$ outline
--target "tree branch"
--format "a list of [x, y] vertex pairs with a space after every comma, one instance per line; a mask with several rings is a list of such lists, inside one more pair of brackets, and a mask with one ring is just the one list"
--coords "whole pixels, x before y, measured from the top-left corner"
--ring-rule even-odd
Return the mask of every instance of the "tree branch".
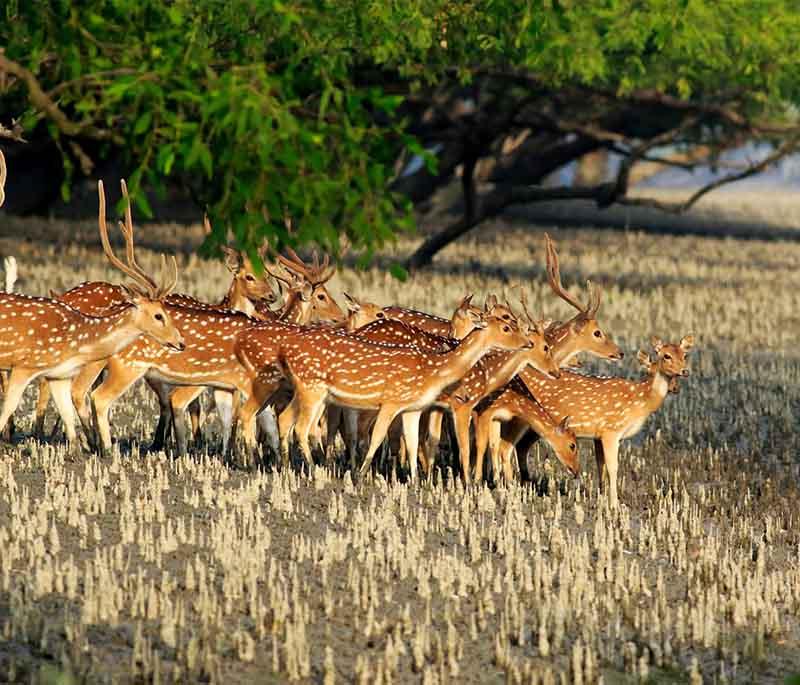
[[696, 191], [686, 200], [682, 202], [669, 203], [660, 201], [653, 198], [639, 197], [621, 197], [617, 199], [617, 203], [622, 205], [652, 207], [666, 212], [677, 213], [683, 213], [689, 209], [706, 194], [720, 187], [760, 173], [770, 166], [794, 151], [800, 146], [800, 136], [796, 136], [783, 144], [773, 153], [760, 162], [750, 165], [745, 169], [737, 173], [730, 174], [707, 184]]
[[0, 71], [13, 75], [26, 84], [28, 91], [28, 97], [32, 105], [47, 116], [56, 126], [63, 135], [72, 138], [83, 137], [103, 141], [109, 140], [119, 145], [124, 144], [124, 140], [109, 130], [98, 128], [90, 124], [78, 124], [70, 120], [44, 91], [35, 75], [26, 68], [14, 61], [7, 58], [2, 50], [0, 50]]

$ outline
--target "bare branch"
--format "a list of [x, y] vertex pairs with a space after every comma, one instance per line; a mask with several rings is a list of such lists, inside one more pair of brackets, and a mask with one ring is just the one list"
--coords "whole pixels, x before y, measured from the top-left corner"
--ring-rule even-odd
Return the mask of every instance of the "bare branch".
[[616, 200], [618, 204], [649, 207], [672, 213], [682, 213], [689, 209], [706, 194], [718, 188], [752, 176], [761, 172], [800, 147], [800, 135], [785, 142], [770, 155], [759, 162], [751, 165], [738, 173], [730, 174], [707, 184], [696, 191], [685, 201], [672, 203], [662, 202], [653, 198], [639, 197], [621, 197]]

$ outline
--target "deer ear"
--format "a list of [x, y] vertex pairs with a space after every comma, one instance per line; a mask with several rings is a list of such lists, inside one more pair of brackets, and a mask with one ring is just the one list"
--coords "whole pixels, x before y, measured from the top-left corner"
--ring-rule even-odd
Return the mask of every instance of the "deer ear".
[[357, 312], [361, 310], [361, 304], [354, 298], [347, 293], [343, 291], [343, 296], [346, 301], [347, 309], [351, 312]]
[[314, 287], [308, 281], [304, 281], [302, 285], [299, 290], [299, 295], [302, 300], [306, 302], [310, 301], [313, 294]]
[[690, 350], [694, 345], [694, 336], [690, 334], [683, 337], [680, 342], [680, 347], [685, 351]]
[[651, 344], [654, 349], [657, 353], [662, 349], [663, 345], [663, 341], [659, 338], [655, 336], [651, 336]]
[[241, 268], [243, 261], [239, 252], [227, 246], [221, 246], [224, 257], [225, 265], [229, 271], [235, 273]]
[[498, 302], [496, 295], [492, 294], [487, 296], [485, 304], [485, 311], [490, 311], [493, 307], [497, 306]]
[[637, 359], [640, 364], [645, 367], [649, 369], [651, 362], [649, 354], [644, 351], [639, 350], [637, 355]]
[[459, 305], [459, 309], [464, 309], [468, 308], [471, 304], [471, 301], [473, 297], [473, 294], [469, 294], [463, 298]]
[[569, 429], [569, 422], [570, 418], [569, 416], [565, 416], [558, 425], [556, 430], [560, 434], [565, 434]]

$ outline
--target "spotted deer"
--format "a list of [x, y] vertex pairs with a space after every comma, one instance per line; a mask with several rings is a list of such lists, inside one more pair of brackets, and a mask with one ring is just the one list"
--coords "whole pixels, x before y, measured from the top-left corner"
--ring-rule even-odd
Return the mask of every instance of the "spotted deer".
[[[263, 321], [271, 311], [267, 308], [276, 302], [277, 298], [270, 284], [257, 273], [254, 266], [245, 253], [223, 246], [226, 267], [231, 274], [231, 283], [225, 296], [217, 303], [207, 303], [185, 294], [172, 293], [164, 300], [168, 305], [215, 311], [240, 311]], [[85, 282], [60, 295], [50, 292], [52, 296], [88, 314], [101, 315], [124, 299], [124, 293], [120, 286], [105, 282]], [[175, 397], [171, 387], [152, 380], [149, 384], [159, 399], [160, 414], [151, 449], [158, 450], [163, 448], [172, 418], [172, 405], [185, 406], [190, 402], [185, 400], [186, 394], [199, 395], [203, 388], [181, 388], [182, 393]], [[93, 365], [87, 365], [73, 382], [72, 397], [84, 424], [89, 425], [89, 415], [85, 405], [87, 393], [105, 366], [105, 362], [101, 361]], [[126, 184], [121, 181], [122, 196], [127, 200], [125, 219], [119, 226], [125, 239], [127, 263], [130, 267], [142, 271], [136, 261], [131, 209]], [[41, 380], [36, 408], [36, 432], [43, 436], [45, 414], [50, 395], [47, 383]], [[223, 416], [230, 413], [231, 398], [228, 392], [216, 390], [215, 402]], [[199, 405], [189, 407], [194, 435], [199, 427]], [[208, 233], [212, 229], [206, 216], [203, 221]]]
[[512, 476], [510, 460], [506, 459], [501, 470], [498, 461], [501, 424], [511, 420], [522, 420], [551, 446], [559, 461], [575, 476], [579, 476], [580, 466], [576, 434], [569, 424], [570, 418], [564, 415], [560, 420], [549, 413], [531, 393], [519, 378], [514, 378], [511, 382], [484, 398], [476, 409], [475, 430], [476, 452], [476, 475], [480, 480], [483, 470], [483, 461], [487, 446], [491, 442], [492, 474], [496, 481], [501, 474], [508, 483]]
[[[17, 406], [26, 386], [37, 378], [47, 378], [70, 445], [77, 446], [74, 407], [70, 393], [72, 379], [88, 364], [109, 358], [139, 338], [148, 339], [159, 349], [182, 350], [185, 346], [183, 337], [173, 321], [163, 301], [177, 283], [177, 266], [173, 258], [173, 274], [160, 286], [143, 272], [132, 268], [118, 260], [109, 249], [108, 254], [114, 266], [134, 280], [135, 284], [124, 288], [125, 299], [101, 316], [87, 315], [66, 303], [48, 298], [4, 293], [0, 295], [0, 368], [11, 371], [0, 417], [0, 432], [4, 427]], [[103, 185], [101, 180], [98, 187], [100, 201], [99, 220], [102, 231], [105, 221], [105, 201]]]
[[638, 433], [650, 415], [659, 409], [671, 387], [677, 391], [676, 378], [689, 376], [687, 354], [694, 344], [693, 335], [686, 335], [678, 344], [666, 344], [654, 337], [651, 342], [657, 358], [652, 362], [646, 353], [640, 352], [639, 362], [647, 368], [647, 375], [643, 380], [635, 381], [620, 378], [591, 376], [565, 371], [558, 380], [539, 378], [525, 382], [528, 390], [552, 416], [569, 415], [571, 426], [579, 438], [593, 438], [601, 493], [607, 483], [609, 487], [609, 503], [615, 508], [618, 502], [617, 487], [618, 455], [620, 442]]
[[[427, 315], [410, 310], [400, 310], [413, 315], [408, 319], [387, 317], [387, 308], [375, 310], [375, 304], [363, 309], [361, 304], [349, 297], [348, 307], [356, 307], [360, 315], [358, 322], [370, 317], [374, 320], [350, 332], [358, 337], [374, 342], [396, 345], [412, 345], [429, 352], [447, 352], [487, 317], [487, 313], [471, 303], [473, 295], [468, 295], [459, 302], [449, 322], [446, 334], [439, 334], [411, 324], [406, 321], [424, 321]], [[354, 463], [356, 447], [360, 435], [369, 434], [359, 429], [358, 410], [332, 405], [328, 409], [328, 448], [332, 446], [336, 430], [341, 426], [344, 440], [352, 463]], [[497, 318], [516, 324], [516, 318], [508, 308], [498, 309], [496, 298], [487, 300], [489, 310], [498, 314]], [[429, 431], [441, 431], [441, 411], [432, 409], [428, 424], [433, 426]], [[431, 317], [436, 324], [428, 328], [439, 330], [438, 317]], [[374, 413], [368, 413], [369, 421], [374, 418]], [[403, 444], [403, 454], [409, 453]], [[341, 424], [336, 423], [340, 416]]]
[[388, 306], [381, 309], [382, 316], [376, 314], [376, 318], [384, 318], [398, 320], [414, 327], [436, 335], [462, 339], [472, 327], [471, 322], [475, 320], [482, 320], [486, 312], [491, 316], [502, 320], [508, 323], [516, 323], [516, 317], [509, 306], [499, 303], [495, 295], [488, 295], [484, 312], [479, 306], [472, 304], [473, 295], [469, 294], [459, 304], [450, 320], [438, 316], [419, 311], [396, 306]]
[[[369, 469], [373, 458], [395, 416], [402, 415], [405, 432], [418, 430], [419, 411], [431, 405], [444, 390], [459, 381], [479, 359], [493, 349], [515, 350], [529, 345], [527, 337], [514, 326], [499, 319], [490, 318], [471, 332], [452, 350], [442, 353], [425, 352], [416, 348], [375, 343], [323, 329], [303, 331], [291, 335], [281, 348], [281, 362], [295, 390], [293, 400], [280, 418], [282, 446], [288, 446], [288, 438], [292, 427], [307, 463], [311, 460], [307, 431], [327, 403], [378, 411], [367, 452], [359, 472], [362, 477]], [[416, 478], [416, 459], [411, 459], [411, 478]], [[408, 445], [409, 454], [416, 454], [416, 446]]]
[[[545, 234], [548, 283], [554, 293], [577, 310], [577, 314], [565, 322], [553, 322], [546, 328], [545, 337], [552, 350], [553, 359], [562, 368], [575, 364], [575, 358], [583, 352], [599, 358], [617, 362], [623, 358], [624, 354], [598, 323], [597, 315], [602, 299], [602, 291], [600, 287], [587, 282], [589, 298], [585, 305], [565, 289], [561, 281], [559, 258], [551, 237]], [[524, 417], [508, 420], [503, 430], [508, 440], [503, 445], [502, 463], [508, 463], [514, 446], [527, 435], [529, 440], [536, 439], [529, 432], [529, 424]], [[519, 374], [523, 380], [539, 378], [541, 375], [535, 369], [527, 368]], [[520, 469], [524, 471], [526, 449], [521, 449], [517, 451], [520, 461]]]

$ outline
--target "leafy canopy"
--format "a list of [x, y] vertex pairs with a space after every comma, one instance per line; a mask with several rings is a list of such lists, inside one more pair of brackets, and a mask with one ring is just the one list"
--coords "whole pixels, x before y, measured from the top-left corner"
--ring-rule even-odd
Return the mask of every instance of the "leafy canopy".
[[[46, 96], [78, 129], [65, 127], [32, 93], [31, 83], [17, 73], [5, 80], [0, 116], [5, 120], [24, 112], [23, 125], [30, 135], [50, 136], [61, 144], [68, 173], [62, 191], [67, 194], [74, 167], [114, 146], [123, 149], [134, 170], [128, 182], [141, 211], [150, 212], [141, 185], [163, 189], [167, 178], [185, 183], [209, 211], [214, 229], [206, 244], [207, 251], [226, 241], [228, 230], [253, 255], [265, 237], [275, 244], [313, 242], [337, 251], [342, 236], [368, 252], [412, 224], [409, 204], [388, 189], [408, 152], [420, 152], [420, 146], [408, 132], [416, 111], [407, 103], [482, 75], [524, 73], [546, 88], [592, 87], [622, 94], [649, 89], [687, 100], [735, 97], [743, 116], [776, 121], [790, 116], [800, 97], [795, 47], [800, 30], [800, 11], [793, 0], [530, 0], [172, 0], [41, 0], [34, 2], [8, 0], [0, 29], [5, 58], [29, 71]], [[284, 217], [292, 217], [294, 232], [288, 233]]]

